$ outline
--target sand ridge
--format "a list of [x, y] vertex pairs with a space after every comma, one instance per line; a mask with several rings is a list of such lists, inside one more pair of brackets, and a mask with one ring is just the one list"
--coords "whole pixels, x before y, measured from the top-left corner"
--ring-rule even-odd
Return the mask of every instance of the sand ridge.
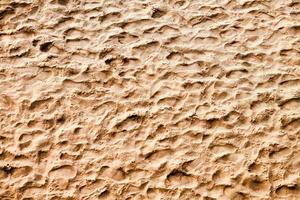
[[0, 200], [75, 199], [89, 200], [102, 199], [197, 200], [300, 199], [300, 147], [299, 143], [300, 119], [300, 2], [295, 0], [88, 0], [1, 0], [0, 7]]

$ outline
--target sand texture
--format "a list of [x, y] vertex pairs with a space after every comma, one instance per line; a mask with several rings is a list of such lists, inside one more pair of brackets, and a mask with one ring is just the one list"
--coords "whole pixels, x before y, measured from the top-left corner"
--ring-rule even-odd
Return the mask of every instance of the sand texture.
[[0, 200], [230, 200], [300, 200], [300, 0], [0, 0]]

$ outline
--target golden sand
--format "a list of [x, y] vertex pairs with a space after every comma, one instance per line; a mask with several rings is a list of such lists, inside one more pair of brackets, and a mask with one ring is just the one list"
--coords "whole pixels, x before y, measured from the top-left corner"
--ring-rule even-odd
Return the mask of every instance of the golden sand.
[[7, 200], [148, 200], [300, 200], [300, 2], [296, 0], [9, 0], [1, 0], [0, 13], [0, 200]]

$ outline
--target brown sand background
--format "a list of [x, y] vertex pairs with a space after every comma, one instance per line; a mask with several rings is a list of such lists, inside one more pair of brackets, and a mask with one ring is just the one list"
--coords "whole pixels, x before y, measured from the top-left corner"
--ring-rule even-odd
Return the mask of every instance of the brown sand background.
[[0, 21], [0, 199], [47, 200], [73, 199], [88, 200], [104, 199], [137, 200], [183, 200], [210, 200], [277, 199], [300, 200], [300, 194], [300, 59], [300, 1], [294, 0], [1, 0]]

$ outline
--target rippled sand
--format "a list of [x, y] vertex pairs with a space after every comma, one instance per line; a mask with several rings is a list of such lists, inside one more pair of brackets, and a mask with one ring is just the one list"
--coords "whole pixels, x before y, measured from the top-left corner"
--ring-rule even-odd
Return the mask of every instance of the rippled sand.
[[274, 199], [300, 200], [300, 2], [295, 0], [80, 0], [0, 0], [0, 200], [93, 200], [100, 199], [123, 200], [265, 200]]

